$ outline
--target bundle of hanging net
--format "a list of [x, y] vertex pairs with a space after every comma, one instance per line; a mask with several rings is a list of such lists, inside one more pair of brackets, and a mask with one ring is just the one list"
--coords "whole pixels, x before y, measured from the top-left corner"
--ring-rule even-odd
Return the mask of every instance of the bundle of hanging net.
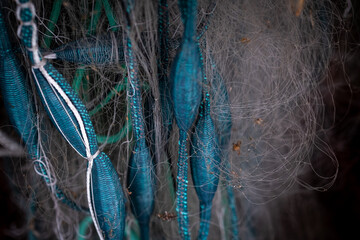
[[[306, 189], [323, 191], [331, 187], [336, 177], [338, 166], [335, 156], [326, 143], [323, 121], [324, 109], [320, 87], [327, 75], [339, 18], [335, 7], [330, 0], [253, 0], [230, 1], [185, 0], [173, 1], [98, 0], [88, 1], [66, 0], [10, 0], [1, 2], [0, 22], [1, 36], [0, 86], [2, 99], [7, 112], [7, 124], [0, 136], [20, 151], [7, 156], [14, 197], [24, 214], [23, 225], [9, 230], [9, 235], [33, 239], [281, 239], [281, 225], [277, 220], [286, 199]], [[321, 162], [313, 161], [322, 155]]]

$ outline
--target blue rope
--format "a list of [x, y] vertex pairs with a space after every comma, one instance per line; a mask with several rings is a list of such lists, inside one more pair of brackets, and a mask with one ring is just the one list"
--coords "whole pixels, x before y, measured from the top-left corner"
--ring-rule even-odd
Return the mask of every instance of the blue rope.
[[178, 216], [178, 221], [180, 234], [183, 239], [190, 239], [188, 212], [187, 190], [188, 188], [188, 164], [187, 162], [188, 158], [187, 147], [188, 139], [187, 134], [184, 130], [180, 130], [179, 145], [179, 149], [177, 178], [177, 189], [176, 193], [177, 197], [177, 204], [176, 209]]
[[46, 162], [41, 160], [45, 157], [39, 148], [38, 135], [38, 130], [36, 124], [36, 114], [34, 100], [31, 95], [30, 88], [25, 72], [12, 50], [10, 41], [2, 15], [1, 8], [0, 10], [0, 29], [1, 33], [0, 46], [0, 86], [6, 109], [11, 122], [25, 143], [29, 158], [33, 160], [35, 166], [37, 171], [49, 188], [61, 202], [76, 210], [83, 211], [88, 211], [86, 208], [79, 206], [68, 197], [58, 185], [54, 185], [53, 189], [51, 189], [52, 180], [48, 172]]
[[141, 239], [149, 239], [149, 221], [154, 208], [155, 190], [155, 171], [149, 148], [145, 140], [145, 126], [142, 105], [142, 101], [138, 71], [138, 65], [134, 54], [132, 41], [130, 36], [132, 28], [130, 18], [134, 2], [128, 0], [126, 8], [123, 3], [123, 8], [126, 12], [125, 16], [127, 21], [127, 36], [125, 48], [126, 64], [127, 62], [129, 84], [128, 93], [128, 97], [131, 109], [130, 108], [135, 143], [134, 148], [130, 157], [128, 170], [127, 185], [130, 192], [131, 206], [132, 211], [139, 223], [141, 233]]
[[20, 22], [19, 31], [24, 46], [27, 47], [29, 58], [32, 64], [32, 70], [38, 91], [50, 118], [62, 135], [77, 152], [89, 161], [87, 173], [87, 192], [90, 212], [100, 239], [120, 239], [123, 237], [125, 224], [125, 199], [123, 194], [119, 177], [110, 160], [105, 154], [99, 151], [97, 144], [95, 132], [88, 113], [84, 105], [60, 73], [49, 63], [44, 60], [38, 48], [37, 41], [37, 27], [34, 20], [36, 14], [32, 2], [25, 0], [18, 2], [17, 13], [17, 17]]
[[187, 173], [188, 169], [187, 162], [188, 158], [187, 149], [188, 140], [187, 133], [192, 126], [197, 115], [201, 99], [202, 70], [201, 63], [201, 59], [198, 45], [196, 41], [196, 34], [195, 29], [197, 4], [196, 0], [192, 1], [185, 1], [179, 0], [179, 6], [184, 26], [184, 31], [181, 46], [174, 60], [170, 75], [171, 83], [171, 93], [175, 118], [180, 131], [179, 146], [178, 172], [177, 179], [177, 211], [180, 234], [183, 239], [190, 239], [189, 222], [187, 204], [187, 184], [188, 186]]

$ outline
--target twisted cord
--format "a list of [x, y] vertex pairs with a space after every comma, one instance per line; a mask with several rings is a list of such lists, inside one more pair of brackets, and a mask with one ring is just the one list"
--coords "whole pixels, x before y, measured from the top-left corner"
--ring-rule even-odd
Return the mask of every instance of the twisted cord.
[[183, 239], [191, 239], [189, 225], [187, 203], [187, 190], [188, 182], [187, 178], [188, 168], [187, 162], [188, 158], [187, 147], [188, 142], [187, 133], [192, 126], [197, 116], [201, 98], [201, 92], [202, 72], [200, 52], [196, 40], [196, 34], [195, 30], [197, 1], [184, 1], [180, 0], [178, 3], [181, 12], [181, 16], [184, 24], [184, 31], [181, 46], [174, 60], [170, 75], [171, 83], [171, 92], [174, 112], [176, 121], [180, 131], [179, 144], [178, 173], [177, 180], [177, 211], [180, 234]]
[[25, 143], [29, 158], [33, 160], [35, 167], [35, 171], [44, 181], [56, 198], [73, 209], [81, 211], [89, 211], [85, 208], [79, 206], [68, 197], [57, 184], [55, 184], [49, 170], [49, 166], [46, 160], [44, 161], [41, 159], [46, 159], [44, 152], [40, 148], [40, 140], [38, 137], [38, 130], [35, 123], [36, 119], [35, 106], [33, 99], [30, 95], [29, 89], [29, 85], [25, 76], [24, 69], [22, 69], [20, 64], [11, 48], [11, 44], [2, 15], [2, 11], [0, 9], [0, 29], [2, 33], [1, 35], [0, 50], [1, 59], [0, 64], [0, 84], [6, 107], [11, 123], [17, 130], [19, 134]]
[[190, 239], [191, 236], [188, 225], [189, 225], [188, 210], [188, 199], [187, 195], [188, 185], [188, 156], [187, 145], [188, 141], [187, 132], [180, 130], [179, 145], [179, 152], [177, 178], [177, 189], [176, 193], [177, 197], [177, 203], [176, 210], [178, 214], [178, 221], [180, 233], [182, 239]]
[[[86, 109], [83, 104], [60, 73], [49, 63], [43, 59], [38, 47], [37, 40], [37, 27], [34, 21], [35, 15], [35, 9], [33, 3], [26, 0], [18, 1], [16, 14], [20, 24], [18, 28], [18, 35], [27, 49], [32, 66], [32, 72], [41, 98], [52, 121], [63, 136], [78, 153], [89, 161], [86, 180], [87, 184], [87, 193], [89, 209], [96, 229], [100, 239], [117, 239], [123, 237], [125, 216], [124, 202], [124, 198], [118, 176], [110, 161], [106, 155], [98, 150], [95, 132]], [[114, 223], [117, 228], [112, 228]]]
[[130, 86], [128, 90], [128, 97], [130, 104], [130, 110], [135, 141], [134, 148], [130, 157], [129, 163], [127, 183], [129, 190], [133, 193], [130, 195], [131, 203], [131, 208], [140, 225], [141, 237], [143, 239], [149, 239], [149, 221], [154, 208], [155, 194], [155, 183], [154, 168], [149, 148], [145, 139], [145, 124], [142, 105], [142, 99], [140, 85], [138, 64], [134, 52], [134, 44], [130, 35], [133, 28], [131, 20], [131, 16], [134, 3], [133, 1], [128, 1], [126, 6], [123, 6], [127, 23], [127, 35], [125, 47], [125, 55], [128, 71], [128, 77]]

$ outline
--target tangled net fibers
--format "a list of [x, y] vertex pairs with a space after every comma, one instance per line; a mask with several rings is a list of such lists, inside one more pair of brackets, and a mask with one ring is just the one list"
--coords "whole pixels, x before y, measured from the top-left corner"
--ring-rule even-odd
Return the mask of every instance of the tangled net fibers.
[[[16, 171], [10, 171], [14, 193], [24, 214], [24, 226], [9, 230], [9, 235], [34, 239], [191, 239], [282, 239], [274, 233], [278, 211], [284, 199], [305, 189], [325, 191], [335, 182], [338, 166], [336, 158], [326, 143], [323, 124], [324, 107], [319, 87], [328, 73], [339, 16], [333, 3], [328, 0], [313, 0], [170, 1], [48, 0], [1, 1], [0, 24], [1, 33], [1, 95], [8, 114], [8, 124], [1, 129], [16, 129], [16, 133], [1, 130], [1, 145], [12, 147], [6, 155]], [[321, 164], [311, 161], [319, 154], [325, 155]], [[309, 174], [316, 180], [306, 181]]]

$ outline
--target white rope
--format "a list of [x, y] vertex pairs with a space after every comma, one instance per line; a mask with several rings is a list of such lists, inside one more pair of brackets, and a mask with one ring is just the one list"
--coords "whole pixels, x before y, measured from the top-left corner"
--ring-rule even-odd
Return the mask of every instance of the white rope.
[[[44, 67], [47, 63], [46, 59], [42, 60], [41, 54], [39, 50], [38, 44], [37, 27], [34, 22], [35, 14], [35, 8], [32, 2], [20, 3], [19, 0], [16, 0], [17, 5], [16, 15], [19, 22], [20, 20], [20, 24], [17, 30], [18, 37], [22, 39], [21, 33], [23, 26], [32, 26], [32, 31], [31, 48], [27, 48], [33, 55], [33, 61], [32, 72], [41, 93], [46, 104], [46, 99], [34, 72], [34, 69], [39, 69], [41, 73], [49, 84], [51, 86], [56, 89], [67, 105], [73, 113], [79, 125], [81, 134], [84, 144], [86, 151], [86, 157], [89, 162], [86, 179], [88, 203], [90, 212], [92, 218], [97, 232], [101, 240], [104, 239], [95, 213], [94, 212], [92, 201], [93, 198], [91, 192], [91, 174], [94, 160], [100, 152], [99, 150], [93, 155], [91, 154], [89, 141], [86, 133], [84, 123], [79, 112], [70, 99], [67, 95], [59, 85], [50, 75]], [[22, 9], [30, 9], [32, 16], [31, 20], [28, 22], [23, 22], [20, 15]], [[58, 128], [67, 141], [71, 144], [61, 130], [55, 120], [55, 122]], [[50, 114], [52, 115], [53, 119], [55, 119], [50, 109], [49, 110]], [[73, 145], [72, 147], [81, 155]]]
[[86, 150], [86, 156], [88, 160], [91, 157], [90, 146], [88, 138], [86, 132], [83, 120], [82, 119], [79, 112], [72, 102], [66, 94], [59, 85], [49, 74], [43, 66], [39, 67], [40, 73], [41, 72], [49, 84], [54, 87], [64, 100], [67, 105], [73, 113], [79, 125], [81, 134], [83, 138], [84, 143]]
[[[22, 3], [21, 3], [17, 0], [16, 1], [18, 5], [16, 11], [16, 16], [20, 24], [17, 31], [17, 35], [21, 38], [22, 38], [21, 33], [23, 26], [32, 26], [32, 36], [31, 43], [32, 47], [28, 49], [33, 55], [34, 62], [34, 66], [38, 67], [37, 65], [41, 64], [41, 54], [39, 50], [37, 42], [38, 40], [37, 31], [37, 27], [35, 23], [34, 24], [34, 19], [36, 15], [35, 8], [32, 2]], [[32, 17], [30, 21], [28, 22], [23, 22], [20, 15], [22, 9], [28, 9], [31, 11]]]
[[51, 77], [42, 65], [39, 69], [45, 78], [51, 86], [53, 86], [65, 101], [67, 105], [73, 113], [75, 117], [79, 124], [81, 133], [83, 137], [84, 144], [86, 149], [86, 157], [89, 163], [86, 176], [87, 194], [88, 202], [90, 213], [94, 223], [97, 232], [101, 240], [103, 240], [103, 236], [96, 216], [92, 202], [93, 197], [92, 196], [91, 185], [92, 187], [91, 180], [91, 175], [93, 164], [93, 160], [97, 157], [100, 152], [99, 150], [93, 155], [91, 155], [89, 142], [87, 136], [83, 122], [79, 112], [78, 111], [66, 94], [54, 79]]
[[89, 162], [88, 168], [87, 169], [86, 178], [87, 196], [90, 213], [93, 220], [94, 225], [99, 237], [100, 237], [100, 240], [102, 240], [104, 239], [98, 222], [96, 214], [94, 213], [95, 205], [94, 208], [92, 202], [93, 198], [91, 189], [92, 183], [92, 179], [91, 177], [93, 165], [93, 160], [97, 157], [100, 152], [99, 149], [96, 153], [88, 158]]
[[[49, 106], [45, 97], [45, 95], [42, 90], [39, 82], [34, 72], [34, 69], [32, 69], [32, 72], [36, 83], [38, 87], [38, 89], [41, 95], [43, 100], [44, 100], [44, 105]], [[56, 121], [54, 122], [60, 132], [65, 139], [79, 155], [82, 156], [82, 155], [71, 143], [60, 127]], [[56, 119], [55, 118], [50, 108], [48, 108], [49, 110], [49, 114], [50, 114], [52, 119]], [[86, 157], [84, 156], [83, 156], [84, 158]]]

